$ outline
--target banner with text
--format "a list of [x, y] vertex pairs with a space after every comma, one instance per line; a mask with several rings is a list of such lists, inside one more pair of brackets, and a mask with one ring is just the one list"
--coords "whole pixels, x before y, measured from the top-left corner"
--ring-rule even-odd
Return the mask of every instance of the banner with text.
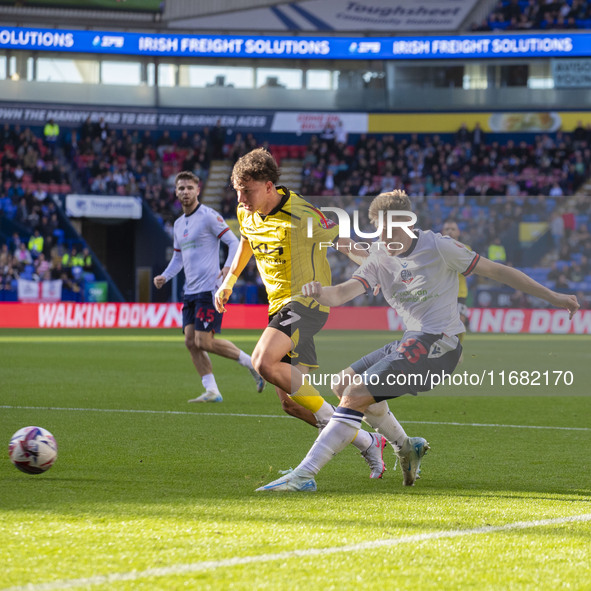
[[552, 57], [591, 57], [591, 33], [571, 33], [549, 32], [515, 34], [495, 33], [449, 36], [431, 36], [372, 37], [360, 36], [336, 37], [325, 35], [301, 36], [184, 35], [153, 33], [112, 32], [18, 27], [2, 27], [0, 31], [0, 49], [119, 55], [141, 55], [165, 57], [314, 59], [384, 59], [442, 59]]
[[[143, 304], [89, 303], [83, 304], [61, 302], [48, 304], [28, 304], [0, 303], [0, 328], [182, 328], [182, 304]], [[570, 320], [567, 310], [549, 309], [524, 309], [474, 308], [470, 311], [470, 331], [477, 333], [583, 334], [591, 335], [591, 310], [581, 310]], [[325, 329], [330, 330], [359, 330], [359, 311], [363, 311], [363, 330], [404, 331], [404, 323], [393, 309], [384, 307], [339, 307], [332, 309]], [[263, 305], [230, 305], [224, 317], [224, 329], [264, 329], [268, 322], [267, 307]]]
[[265, 131], [269, 130], [273, 114], [268, 112], [241, 110], [185, 109], [153, 109], [126, 107], [121, 108], [86, 105], [51, 104], [51, 106], [39, 103], [28, 103], [26, 107], [20, 103], [0, 102], [0, 122], [6, 123], [33, 124], [44, 125], [50, 118], [60, 125], [78, 127], [89, 118], [92, 123], [97, 123], [102, 119], [112, 128], [141, 129], [157, 129], [163, 127], [170, 129], [188, 130], [194, 128], [213, 127], [219, 122], [224, 127], [243, 132]]
[[77, 218], [81, 217], [90, 218], [131, 219], [141, 219], [142, 215], [142, 202], [140, 197], [118, 197], [103, 195], [86, 195], [70, 194], [66, 196], [66, 214], [70, 217]]
[[308, 0], [306, 1], [285, 3], [267, 7], [235, 11], [219, 15], [188, 18], [171, 22], [171, 26], [185, 29], [194, 27], [206, 30], [228, 30], [240, 31], [260, 29], [260, 23], [265, 23], [265, 29], [271, 31], [442, 31], [457, 30], [473, 8], [477, 0], [378, 0], [365, 1], [339, 0]]
[[271, 127], [271, 132], [284, 132], [300, 134], [303, 133], [312, 133], [319, 134], [329, 124], [335, 126], [342, 124], [344, 130], [348, 133], [367, 133], [368, 129], [368, 114], [362, 113], [318, 112], [279, 112], [275, 113]]
[[555, 88], [586, 88], [591, 87], [591, 59], [560, 59], [551, 61], [552, 73]]

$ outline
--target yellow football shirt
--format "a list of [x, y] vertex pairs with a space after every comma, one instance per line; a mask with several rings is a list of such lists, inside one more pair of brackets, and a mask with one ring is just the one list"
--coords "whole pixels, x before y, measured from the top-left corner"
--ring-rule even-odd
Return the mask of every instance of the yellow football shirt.
[[467, 282], [466, 277], [461, 274], [458, 274], [459, 281], [458, 298], [467, 298], [468, 294]]
[[[459, 281], [458, 298], [467, 298], [468, 294], [467, 280], [465, 276], [463, 274], [459, 273], [458, 275]], [[466, 245], [463, 245], [470, 250], [472, 250], [470, 246]]]
[[338, 239], [338, 226], [300, 196], [287, 188], [279, 186], [277, 189], [282, 198], [277, 207], [268, 214], [263, 216], [257, 212], [249, 212], [242, 206], [238, 205], [237, 216], [242, 236], [248, 240], [255, 257], [258, 270], [266, 289], [269, 302], [269, 315], [276, 313], [285, 305], [291, 301], [296, 301], [308, 307], [314, 307], [326, 312], [330, 309], [320, 305], [313, 299], [302, 295], [301, 290], [303, 285], [311, 281], [319, 281], [326, 286], [331, 285], [331, 270], [326, 256], [329, 245]]

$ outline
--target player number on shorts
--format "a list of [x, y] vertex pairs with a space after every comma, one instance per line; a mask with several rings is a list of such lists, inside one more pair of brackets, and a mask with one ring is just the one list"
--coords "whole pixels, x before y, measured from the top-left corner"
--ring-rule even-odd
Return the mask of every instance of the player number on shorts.
[[428, 352], [424, 345], [419, 341], [413, 338], [411, 338], [401, 343], [397, 349], [397, 351], [402, 353], [409, 362], [414, 364], [414, 363], [418, 362], [421, 356], [428, 354]]
[[278, 323], [282, 326], [287, 326], [296, 322], [301, 318], [301, 316], [294, 312], [288, 310], [287, 313], [290, 317], [287, 319]]
[[214, 321], [215, 317], [215, 311], [212, 309], [199, 308], [196, 314], [197, 319], [198, 319], [202, 322], [206, 322], [210, 323]]

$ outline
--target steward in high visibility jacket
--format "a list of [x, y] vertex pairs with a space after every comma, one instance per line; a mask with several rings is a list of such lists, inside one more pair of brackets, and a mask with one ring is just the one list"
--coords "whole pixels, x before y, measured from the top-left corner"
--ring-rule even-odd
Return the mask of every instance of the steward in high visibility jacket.
[[28, 242], [28, 249], [34, 257], [35, 256], [43, 252], [44, 242], [44, 238], [40, 234], [38, 230], [35, 230], [35, 232], [30, 238]]

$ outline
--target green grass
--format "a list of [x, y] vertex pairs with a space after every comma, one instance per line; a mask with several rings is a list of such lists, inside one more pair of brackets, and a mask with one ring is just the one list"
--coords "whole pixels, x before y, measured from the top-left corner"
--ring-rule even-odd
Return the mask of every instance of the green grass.
[[[314, 429], [283, 414], [271, 387], [258, 395], [248, 373], [231, 362], [213, 357], [218, 384], [224, 395], [224, 404], [193, 406], [185, 402], [202, 391], [179, 331], [1, 330], [0, 343], [0, 441], [24, 425], [37, 424], [56, 435], [60, 455], [53, 469], [38, 477], [19, 473], [6, 458], [0, 464], [0, 587], [39, 590], [77, 588], [101, 591], [197, 589], [201, 590], [418, 589], [591, 589], [591, 520], [567, 522], [565, 518], [591, 514], [591, 415], [589, 337], [468, 335], [460, 373], [494, 372], [496, 383], [479, 386], [442, 386], [427, 394], [395, 400], [389, 404], [411, 435], [424, 435], [433, 447], [423, 463], [423, 477], [414, 488], [404, 490], [390, 450], [387, 455], [388, 470], [381, 482], [368, 479], [368, 468], [353, 448], [346, 449], [319, 474], [317, 494], [255, 495], [254, 488], [277, 477], [278, 470], [297, 465], [315, 438]], [[334, 372], [387, 341], [387, 333], [325, 332], [317, 341], [323, 371]], [[573, 371], [573, 385], [501, 386], [497, 378], [501, 370]], [[255, 346], [257, 332], [224, 332], [247, 352]]]

